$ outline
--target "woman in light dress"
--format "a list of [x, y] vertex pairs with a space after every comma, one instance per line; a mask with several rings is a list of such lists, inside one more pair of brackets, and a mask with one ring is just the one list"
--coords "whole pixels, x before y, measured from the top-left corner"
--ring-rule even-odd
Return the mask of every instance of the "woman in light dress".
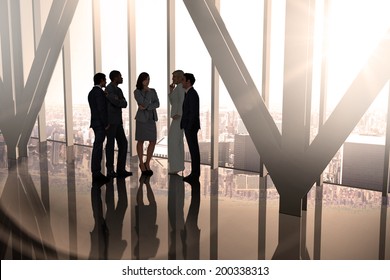
[[184, 152], [183, 131], [180, 127], [180, 125], [182, 114], [182, 107], [185, 95], [185, 91], [182, 85], [182, 81], [184, 73], [182, 70], [177, 70], [172, 73], [172, 83], [170, 86], [169, 101], [171, 105], [171, 116], [172, 120], [169, 131], [168, 136], [168, 160], [169, 166], [168, 170], [169, 174], [175, 174], [184, 170]]

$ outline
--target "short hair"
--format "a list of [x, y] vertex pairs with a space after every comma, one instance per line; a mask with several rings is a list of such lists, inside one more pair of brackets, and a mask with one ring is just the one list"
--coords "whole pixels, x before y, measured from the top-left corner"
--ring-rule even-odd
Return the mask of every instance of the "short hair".
[[120, 71], [116, 70], [114, 70], [110, 72], [109, 77], [112, 82], [115, 78], [120, 76], [121, 75]]
[[147, 79], [148, 77], [149, 79], [149, 74], [145, 72], [143, 72], [139, 74], [136, 84], [136, 89], [142, 90], [143, 88], [143, 81]]
[[185, 73], [184, 76], [186, 81], [187, 81], [189, 80], [191, 84], [191, 85], [195, 85], [194, 84], [196, 80], [193, 74], [191, 73]]
[[172, 72], [172, 75], [177, 74], [182, 77], [183, 77], [184, 73], [184, 71], [180, 70], [176, 70]]
[[94, 76], [93, 81], [94, 79], [94, 85], [99, 85], [101, 81], [106, 79], [106, 75], [102, 73], [96, 73]]

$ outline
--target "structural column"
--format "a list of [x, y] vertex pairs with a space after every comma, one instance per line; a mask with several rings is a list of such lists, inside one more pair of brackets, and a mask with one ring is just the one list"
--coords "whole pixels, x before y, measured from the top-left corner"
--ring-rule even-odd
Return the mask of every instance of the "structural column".
[[64, 99], [65, 123], [65, 128], [66, 146], [73, 146], [74, 142], [73, 127], [73, 113], [72, 94], [71, 71], [71, 61], [70, 40], [70, 36], [69, 31], [65, 37], [64, 43], [62, 51], [63, 51], [62, 55], [63, 59], [63, 77]]
[[[219, 74], [217, 68], [212, 60], [212, 68], [211, 75], [212, 73], [211, 82], [211, 87], [212, 85], [211, 92], [211, 168], [214, 169], [219, 167]], [[214, 0], [216, 8], [219, 12], [220, 9], [220, 0]]]
[[[136, 38], [135, 19], [136, 15], [135, 6], [135, 0], [128, 0], [128, 11], [127, 15], [128, 21], [128, 65], [129, 81], [128, 88], [130, 89], [136, 84], [136, 78], [137, 80], [136, 71]], [[129, 152], [131, 157], [136, 155], [135, 126], [134, 121], [137, 107], [135, 102], [129, 102], [129, 146], [128, 152]], [[129, 94], [128, 99], [129, 101], [133, 98], [131, 89], [129, 90]]]

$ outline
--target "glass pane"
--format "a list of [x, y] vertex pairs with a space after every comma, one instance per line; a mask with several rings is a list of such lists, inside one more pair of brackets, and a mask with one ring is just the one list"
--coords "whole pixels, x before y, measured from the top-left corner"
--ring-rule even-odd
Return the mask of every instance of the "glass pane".
[[64, 99], [63, 76], [62, 55], [62, 51], [60, 54], [49, 85], [45, 100], [46, 110], [46, 125], [47, 139], [50, 140], [65, 142], [65, 122]]
[[[112, 0], [101, 0], [101, 26], [102, 38], [102, 72], [106, 74], [107, 78], [107, 85], [110, 81], [109, 74], [112, 70], [117, 70], [121, 72], [123, 78], [123, 82], [120, 86], [128, 103], [131, 102], [132, 94], [131, 85], [129, 85], [128, 58], [127, 13], [127, 0], [116, 0], [114, 5]], [[127, 108], [122, 110], [123, 124], [126, 136], [129, 136], [129, 105]]]
[[[201, 157], [201, 163], [209, 164], [211, 156], [211, 124], [210, 120], [211, 114], [211, 98], [210, 94], [211, 90], [211, 58], [187, 10], [182, 1], [176, 1], [176, 68], [183, 70], [185, 72], [193, 73], [196, 79], [194, 86], [199, 95], [200, 101], [200, 115], [201, 129], [198, 134], [198, 138]], [[190, 160], [190, 157], [187, 145], [185, 143], [185, 160]]]
[[92, 2], [90, 1], [80, 1], [78, 5], [70, 27], [71, 49], [72, 92], [73, 112], [73, 118], [74, 144], [93, 145], [93, 131], [89, 128], [90, 122], [90, 111], [88, 103], [88, 94], [93, 86], [93, 44], [92, 21]]
[[[154, 153], [158, 157], [167, 157], [167, 112], [167, 90], [168, 88], [167, 81], [167, 6], [166, 1], [142, 0], [136, 1], [136, 43], [137, 61], [136, 59], [137, 77], [142, 72], [147, 72], [150, 76], [150, 82], [149, 87], [154, 88], [158, 94], [160, 106], [157, 110], [158, 115], [157, 128], [157, 142]], [[131, 97], [131, 101], [135, 102], [133, 95], [135, 88], [135, 84], [130, 88]], [[152, 6], [153, 10], [159, 12], [152, 12], [150, 8]], [[145, 148], [148, 146], [145, 142]]]
[[[228, 30], [253, 80], [257, 86], [259, 94], [261, 94], [262, 88], [262, 71], [263, 27], [263, 1], [248, 0], [241, 2], [221, 1], [221, 15]], [[220, 83], [220, 90], [219, 137], [219, 166], [232, 167], [238, 169], [254, 171], [258, 172], [260, 169], [260, 157], [246, 128], [229, 94], [221, 78]], [[251, 26], [250, 37], [247, 32], [241, 32], [249, 26]], [[241, 94], [245, 95], [245, 91]]]

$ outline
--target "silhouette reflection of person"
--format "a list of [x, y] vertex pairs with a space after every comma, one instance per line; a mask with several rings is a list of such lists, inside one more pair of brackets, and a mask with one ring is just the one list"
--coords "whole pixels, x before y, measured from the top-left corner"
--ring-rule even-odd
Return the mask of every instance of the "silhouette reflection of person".
[[168, 211], [169, 221], [171, 226], [169, 251], [168, 255], [169, 259], [183, 259], [192, 260], [199, 259], [200, 245], [200, 230], [198, 226], [198, 217], [200, 205], [200, 184], [199, 180], [193, 180], [189, 182], [191, 186], [191, 199], [187, 216], [184, 220], [184, 183], [182, 176], [176, 175], [169, 175], [168, 202]]
[[169, 222], [171, 227], [170, 232], [170, 240], [168, 254], [168, 259], [176, 260], [179, 259], [183, 259], [182, 252], [182, 245], [181, 241], [180, 234], [184, 229], [184, 199], [185, 195], [184, 190], [184, 182], [182, 176], [175, 174], [171, 174], [173, 175], [169, 175], [168, 196], [168, 212]]
[[91, 233], [91, 249], [89, 259], [110, 259], [117, 260], [121, 259], [127, 246], [127, 241], [122, 239], [123, 220], [128, 206], [125, 178], [117, 178], [117, 184], [118, 200], [115, 207], [114, 194], [114, 187], [113, 180], [106, 184], [106, 190], [105, 199], [107, 210], [104, 217], [101, 193], [102, 183], [94, 183], [91, 190], [91, 199], [95, 223], [93, 231]]
[[108, 258], [107, 250], [108, 244], [108, 230], [103, 214], [103, 209], [101, 197], [101, 187], [105, 184], [99, 181], [94, 181], [91, 190], [91, 202], [93, 211], [93, 215], [95, 223], [92, 231], [90, 232], [91, 246], [89, 257], [90, 260], [103, 260]]
[[127, 246], [127, 241], [122, 239], [123, 222], [126, 211], [128, 206], [128, 202], [125, 179], [124, 177], [119, 177], [116, 179], [117, 185], [118, 200], [115, 208], [114, 195], [114, 188], [112, 184], [107, 184], [106, 195], [106, 203], [107, 207], [106, 218], [106, 223], [109, 230], [109, 239], [108, 258], [115, 260], [120, 260]]
[[200, 184], [199, 180], [193, 180], [190, 182], [191, 186], [191, 200], [187, 216], [185, 222], [183, 231], [181, 232], [181, 236], [183, 244], [183, 253], [184, 259], [189, 260], [194, 260], [199, 259], [200, 255], [200, 230], [198, 226], [198, 217], [200, 205]]
[[[149, 259], [155, 257], [161, 241], [157, 237], [158, 225], [156, 224], [157, 214], [157, 207], [156, 202], [153, 191], [150, 184], [150, 176], [142, 175], [139, 180], [139, 187], [137, 191], [136, 201], [137, 205], [135, 206], [136, 218], [136, 222], [135, 229], [138, 236], [138, 240], [136, 245], [134, 249], [134, 254], [136, 258], [140, 260]], [[146, 189], [146, 197], [148, 202], [146, 205], [144, 202], [144, 185]]]

